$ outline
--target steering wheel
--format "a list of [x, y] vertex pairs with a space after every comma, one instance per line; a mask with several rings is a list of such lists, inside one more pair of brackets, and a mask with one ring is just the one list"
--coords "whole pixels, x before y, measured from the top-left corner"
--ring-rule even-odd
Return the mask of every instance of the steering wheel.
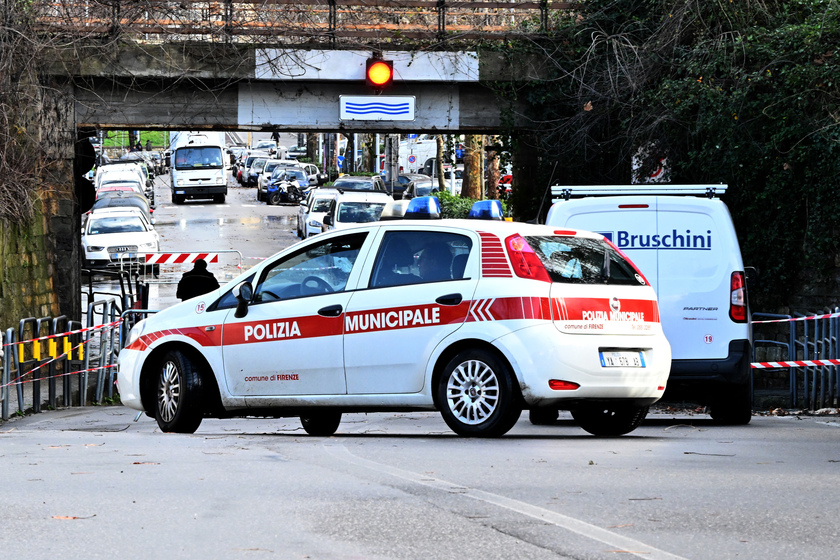
[[301, 287], [306, 289], [306, 292], [311, 294], [326, 293], [330, 293], [334, 291], [331, 285], [320, 277], [314, 276], [307, 276], [301, 283]]

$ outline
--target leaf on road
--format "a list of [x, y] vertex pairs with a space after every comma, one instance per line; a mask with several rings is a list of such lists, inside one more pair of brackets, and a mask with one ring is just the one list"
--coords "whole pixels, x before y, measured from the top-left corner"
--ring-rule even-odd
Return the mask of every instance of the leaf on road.
[[94, 513], [93, 515], [87, 516], [52, 516], [53, 519], [62, 520], [79, 520], [90, 519], [97, 516]]
[[689, 452], [684, 452], [684, 454], [689, 455], [699, 455], [708, 456], [729, 457], [733, 457], [736, 455], [734, 454], [717, 454], [711, 453]]

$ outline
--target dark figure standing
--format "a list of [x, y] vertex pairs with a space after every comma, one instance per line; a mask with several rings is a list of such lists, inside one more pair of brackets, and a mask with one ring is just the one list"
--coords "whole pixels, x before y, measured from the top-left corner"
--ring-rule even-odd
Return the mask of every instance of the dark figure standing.
[[209, 292], [218, 288], [219, 284], [214, 275], [207, 270], [207, 262], [201, 258], [195, 261], [193, 269], [184, 273], [178, 284], [176, 296], [183, 301]]

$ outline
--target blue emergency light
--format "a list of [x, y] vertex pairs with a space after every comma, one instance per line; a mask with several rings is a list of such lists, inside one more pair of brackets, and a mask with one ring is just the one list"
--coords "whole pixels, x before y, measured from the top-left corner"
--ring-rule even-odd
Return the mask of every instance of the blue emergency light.
[[437, 197], [428, 196], [411, 199], [404, 215], [405, 219], [441, 219], [441, 208], [440, 203]]
[[482, 200], [474, 203], [467, 218], [472, 219], [495, 220], [503, 221], [503, 213], [501, 201], [497, 200]]

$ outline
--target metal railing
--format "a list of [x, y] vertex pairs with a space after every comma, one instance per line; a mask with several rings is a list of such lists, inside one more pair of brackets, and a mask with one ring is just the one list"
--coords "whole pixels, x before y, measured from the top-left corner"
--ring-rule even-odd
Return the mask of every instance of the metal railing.
[[527, 35], [546, 34], [552, 27], [552, 22], [563, 14], [569, 14], [580, 3], [539, 1], [451, 0], [181, 0], [177, 1], [143, 0], [105, 2], [101, 0], [41, 0], [33, 3], [38, 30], [54, 34], [67, 34], [84, 37], [129, 35], [147, 42], [191, 40], [252, 43], [269, 41], [286, 44], [324, 42], [332, 44], [344, 40], [431, 40], [439, 43], [451, 40], [501, 40], [516, 34]]
[[[45, 401], [50, 408], [88, 404], [88, 391], [94, 390], [95, 402], [102, 402], [105, 394], [112, 399], [115, 359], [119, 337], [115, 335], [120, 324], [116, 311], [116, 301], [112, 298], [90, 303], [88, 311], [88, 326], [84, 328], [80, 322], [68, 320], [65, 316], [21, 319], [17, 328], [8, 328], [2, 338], [2, 380], [0, 384], [0, 415], [6, 421], [12, 412], [12, 395], [16, 396], [16, 413], [22, 413], [30, 409], [35, 413], [40, 412]], [[41, 391], [43, 381], [48, 385], [46, 402]]]
[[840, 335], [840, 308], [835, 308], [834, 312], [826, 314], [797, 313], [793, 316], [763, 313], [753, 313], [754, 329], [753, 362], [775, 363], [801, 361], [820, 362], [820, 365], [802, 365], [798, 367], [765, 368], [761, 370], [772, 375], [786, 371], [789, 377], [788, 382], [789, 405], [813, 410], [840, 405], [840, 377], [837, 364], [831, 362], [840, 361], [840, 345], [837, 340]]

